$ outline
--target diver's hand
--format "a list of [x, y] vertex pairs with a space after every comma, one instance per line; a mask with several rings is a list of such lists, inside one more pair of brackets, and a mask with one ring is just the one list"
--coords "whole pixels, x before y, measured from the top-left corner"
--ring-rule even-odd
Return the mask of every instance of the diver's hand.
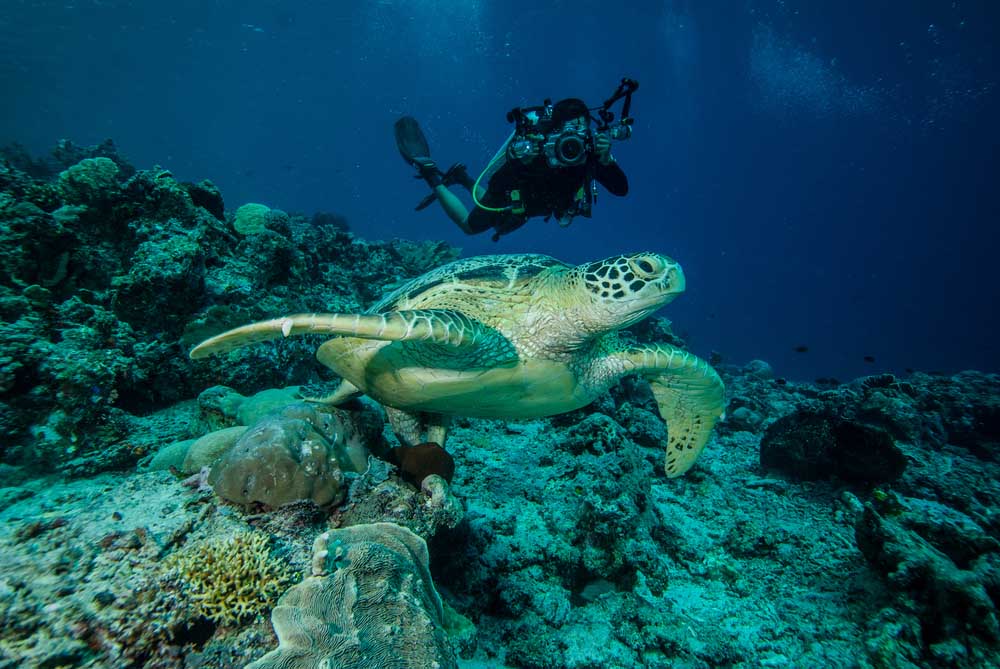
[[596, 135], [594, 142], [594, 149], [599, 161], [603, 165], [609, 165], [613, 160], [611, 153], [611, 140], [607, 133], [601, 133]]

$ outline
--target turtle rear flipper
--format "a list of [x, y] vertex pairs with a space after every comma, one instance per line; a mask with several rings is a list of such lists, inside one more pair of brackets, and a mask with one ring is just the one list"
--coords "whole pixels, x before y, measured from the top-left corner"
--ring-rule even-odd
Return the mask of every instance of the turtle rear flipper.
[[516, 357], [516, 352], [510, 342], [498, 331], [457, 311], [438, 309], [425, 310], [405, 310], [376, 314], [297, 314], [251, 324], [230, 330], [203, 341], [190, 352], [191, 359], [198, 359], [234, 350], [250, 344], [296, 335], [311, 334], [338, 335], [386, 341], [411, 341], [457, 348], [475, 348], [493, 351], [497, 361], [507, 357]]
[[334, 406], [339, 406], [348, 403], [362, 395], [362, 391], [348, 381], [342, 379], [336, 389], [331, 392], [327, 392], [325, 384], [309, 384], [300, 388], [299, 395], [304, 402]]
[[666, 475], [671, 478], [682, 475], [691, 467], [704, 448], [717, 421], [725, 415], [724, 384], [715, 370], [704, 360], [679, 348], [664, 343], [631, 348], [623, 354], [625, 364], [632, 372], [641, 374], [649, 381], [661, 415], [667, 425], [668, 434], [665, 463]]

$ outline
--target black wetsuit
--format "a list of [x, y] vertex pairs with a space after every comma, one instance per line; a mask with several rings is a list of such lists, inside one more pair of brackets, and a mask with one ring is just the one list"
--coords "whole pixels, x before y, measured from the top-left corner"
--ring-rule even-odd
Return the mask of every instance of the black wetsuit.
[[[555, 168], [550, 167], [543, 156], [539, 156], [527, 164], [509, 160], [496, 171], [490, 179], [485, 194], [481, 199], [482, 204], [491, 207], [505, 207], [511, 204], [510, 193], [519, 189], [525, 209], [524, 213], [519, 215], [508, 211], [494, 212], [477, 207], [468, 216], [467, 223], [470, 229], [477, 233], [494, 227], [498, 235], [505, 234], [523, 225], [529, 217], [554, 215], [558, 218], [574, 209], [577, 194], [582, 186], [586, 186], [587, 165]], [[615, 196], [625, 196], [628, 191], [627, 177], [615, 161], [604, 165], [594, 159], [594, 179]]]

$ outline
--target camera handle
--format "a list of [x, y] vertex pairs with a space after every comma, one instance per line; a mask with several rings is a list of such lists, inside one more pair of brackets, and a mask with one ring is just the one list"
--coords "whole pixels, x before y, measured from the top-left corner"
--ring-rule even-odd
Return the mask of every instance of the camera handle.
[[598, 110], [598, 114], [602, 122], [598, 130], [603, 130], [607, 128], [614, 119], [614, 113], [609, 109], [619, 100], [624, 98], [620, 122], [624, 125], [630, 125], [633, 120], [630, 116], [630, 110], [632, 98], [632, 94], [637, 90], [639, 86], [638, 82], [625, 76], [611, 97], [606, 100]]

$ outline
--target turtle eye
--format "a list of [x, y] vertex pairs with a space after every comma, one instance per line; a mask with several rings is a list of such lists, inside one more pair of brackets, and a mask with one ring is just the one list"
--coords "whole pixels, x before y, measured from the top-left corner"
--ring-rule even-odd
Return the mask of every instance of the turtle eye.
[[659, 257], [652, 255], [643, 255], [631, 259], [629, 264], [635, 273], [641, 278], [649, 279], [658, 277], [663, 273], [666, 268], [664, 261]]

